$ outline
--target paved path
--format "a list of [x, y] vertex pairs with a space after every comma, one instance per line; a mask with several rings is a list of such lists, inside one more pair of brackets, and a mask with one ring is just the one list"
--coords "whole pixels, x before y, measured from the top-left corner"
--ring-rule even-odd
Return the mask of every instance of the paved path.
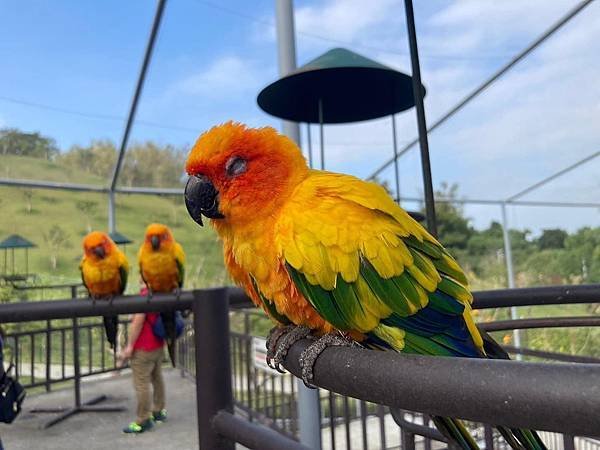
[[40, 425], [55, 416], [52, 414], [33, 414], [28, 411], [35, 407], [71, 406], [73, 402], [73, 389], [68, 389], [27, 397], [24, 404], [24, 410], [18, 419], [12, 425], [0, 424], [0, 436], [6, 450], [57, 449], [98, 450], [102, 449], [119, 450], [140, 448], [153, 449], [176, 449], [181, 450], [198, 448], [196, 427], [195, 386], [190, 380], [181, 378], [178, 371], [171, 369], [166, 369], [165, 374], [169, 415], [169, 421], [156, 427], [153, 431], [135, 436], [122, 434], [121, 429], [135, 418], [135, 398], [129, 373], [125, 371], [120, 375], [109, 377], [102, 380], [82, 383], [82, 401], [104, 393], [110, 398], [103, 405], [118, 405], [126, 407], [126, 411], [115, 413], [80, 413], [46, 430], [40, 429]]

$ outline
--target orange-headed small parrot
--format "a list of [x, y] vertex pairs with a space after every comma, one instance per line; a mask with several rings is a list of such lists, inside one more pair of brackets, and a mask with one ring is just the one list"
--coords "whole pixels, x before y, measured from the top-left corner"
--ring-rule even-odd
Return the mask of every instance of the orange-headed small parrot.
[[[185, 254], [181, 245], [175, 240], [171, 231], [166, 225], [154, 223], [147, 227], [144, 239], [138, 253], [138, 259], [141, 276], [149, 291], [149, 298], [154, 293], [170, 293], [174, 291], [179, 295], [184, 282], [185, 266]], [[175, 341], [176, 337], [175, 312], [161, 312], [161, 316], [167, 337], [167, 344], [171, 360], [175, 365]]]
[[[122, 295], [126, 287], [129, 269], [129, 264], [125, 254], [121, 251], [107, 234], [99, 231], [93, 231], [84, 237], [83, 242], [84, 254], [80, 264], [80, 269], [84, 285], [93, 299], [105, 298], [112, 302], [113, 296]], [[112, 315], [103, 317], [106, 336], [111, 348], [115, 348], [116, 344], [118, 325], [118, 316]]]
[[[292, 343], [310, 332], [321, 337], [304, 352], [301, 359], [305, 383], [311, 381], [314, 361], [326, 345], [347, 345], [350, 338], [366, 348], [428, 355], [474, 357], [507, 357], [489, 336], [481, 334], [470, 315], [472, 298], [464, 272], [438, 241], [396, 204], [381, 186], [346, 175], [309, 169], [301, 152], [294, 142], [270, 128], [252, 129], [238, 123], [229, 122], [211, 129], [197, 140], [187, 159], [186, 170], [190, 176], [185, 189], [185, 204], [193, 219], [202, 225], [202, 215], [208, 217], [223, 242], [225, 263], [234, 281], [243, 286], [248, 294], [278, 325], [269, 338], [269, 356], [277, 367]], [[465, 449], [477, 449], [477, 445], [461, 422], [453, 418], [433, 417], [434, 422], [443, 433]], [[514, 448], [545, 449], [544, 445], [534, 431], [497, 427]]]

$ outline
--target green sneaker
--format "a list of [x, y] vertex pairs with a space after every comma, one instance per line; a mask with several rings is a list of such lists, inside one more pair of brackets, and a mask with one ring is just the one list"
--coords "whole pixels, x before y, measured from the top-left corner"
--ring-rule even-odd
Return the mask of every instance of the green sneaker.
[[124, 433], [133, 434], [139, 434], [149, 430], [154, 427], [154, 422], [152, 419], [148, 419], [141, 424], [141, 425], [136, 422], [132, 422], [126, 427], [123, 430]]
[[159, 422], [157, 423], [166, 422], [167, 418], [167, 411], [166, 409], [162, 409], [162, 410], [155, 412], [153, 412], [153, 417], [154, 421]]

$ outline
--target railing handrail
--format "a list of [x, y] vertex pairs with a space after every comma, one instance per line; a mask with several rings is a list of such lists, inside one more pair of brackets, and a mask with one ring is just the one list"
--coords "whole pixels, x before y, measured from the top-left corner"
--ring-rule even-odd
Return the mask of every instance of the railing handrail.
[[[583, 304], [600, 303], [600, 284], [584, 284], [580, 285], [566, 285], [544, 286], [523, 288], [500, 289], [477, 291], [473, 292], [473, 298], [472, 309], [479, 309], [502, 308], [516, 306], [532, 306], [566, 304]], [[252, 306], [251, 302], [242, 289], [231, 286], [230, 291], [231, 304], [235, 307]]]
[[99, 316], [115, 314], [122, 314], [148, 312], [161, 312], [165, 311], [191, 308], [193, 301], [193, 291], [183, 291], [177, 299], [176, 294], [156, 294], [148, 301], [147, 297], [138, 295], [115, 297], [112, 303], [104, 300], [94, 300], [87, 298], [10, 303], [0, 305], [0, 323], [19, 322], [27, 322], [41, 320], [48, 320]]
[[[175, 294], [155, 294], [151, 301], [146, 301], [148, 297], [136, 295], [116, 297], [111, 304], [101, 300], [93, 301], [85, 298], [28, 302], [8, 303], [0, 305], [0, 323], [83, 317], [87, 317], [111, 314], [124, 314], [136, 312], [161, 311], [176, 309], [190, 309], [193, 297], [193, 291], [182, 291], [177, 300]], [[477, 291], [473, 293], [474, 297], [473, 309], [481, 309], [503, 307], [560, 304], [595, 303], [600, 301], [600, 284], [589, 284], [585, 285], [572, 285]], [[236, 308], [252, 306], [251, 301], [241, 288], [227, 287], [231, 307]], [[179, 305], [170, 303], [177, 301]]]
[[472, 305], [473, 309], [481, 309], [498, 308], [516, 306], [535, 306], [546, 305], [567, 304], [600, 303], [600, 284], [583, 284], [581, 285], [562, 285], [520, 288], [503, 289], [480, 291], [473, 292], [474, 300]]
[[[314, 383], [319, 387], [345, 395], [392, 407], [435, 415], [455, 417], [480, 422], [582, 435], [594, 436], [599, 433], [598, 420], [600, 413], [600, 366], [593, 364], [538, 363], [480, 359], [421, 356], [340, 347], [325, 350], [316, 362]], [[284, 367], [298, 377], [302, 374], [298, 358], [312, 341], [302, 340], [290, 349]]]

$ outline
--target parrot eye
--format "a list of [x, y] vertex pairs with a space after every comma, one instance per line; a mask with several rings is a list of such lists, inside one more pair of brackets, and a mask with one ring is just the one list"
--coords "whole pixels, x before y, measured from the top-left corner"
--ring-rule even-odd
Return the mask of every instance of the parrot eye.
[[247, 167], [247, 161], [242, 158], [236, 156], [232, 156], [227, 162], [225, 166], [225, 169], [228, 176], [233, 177], [241, 174], [245, 172]]

